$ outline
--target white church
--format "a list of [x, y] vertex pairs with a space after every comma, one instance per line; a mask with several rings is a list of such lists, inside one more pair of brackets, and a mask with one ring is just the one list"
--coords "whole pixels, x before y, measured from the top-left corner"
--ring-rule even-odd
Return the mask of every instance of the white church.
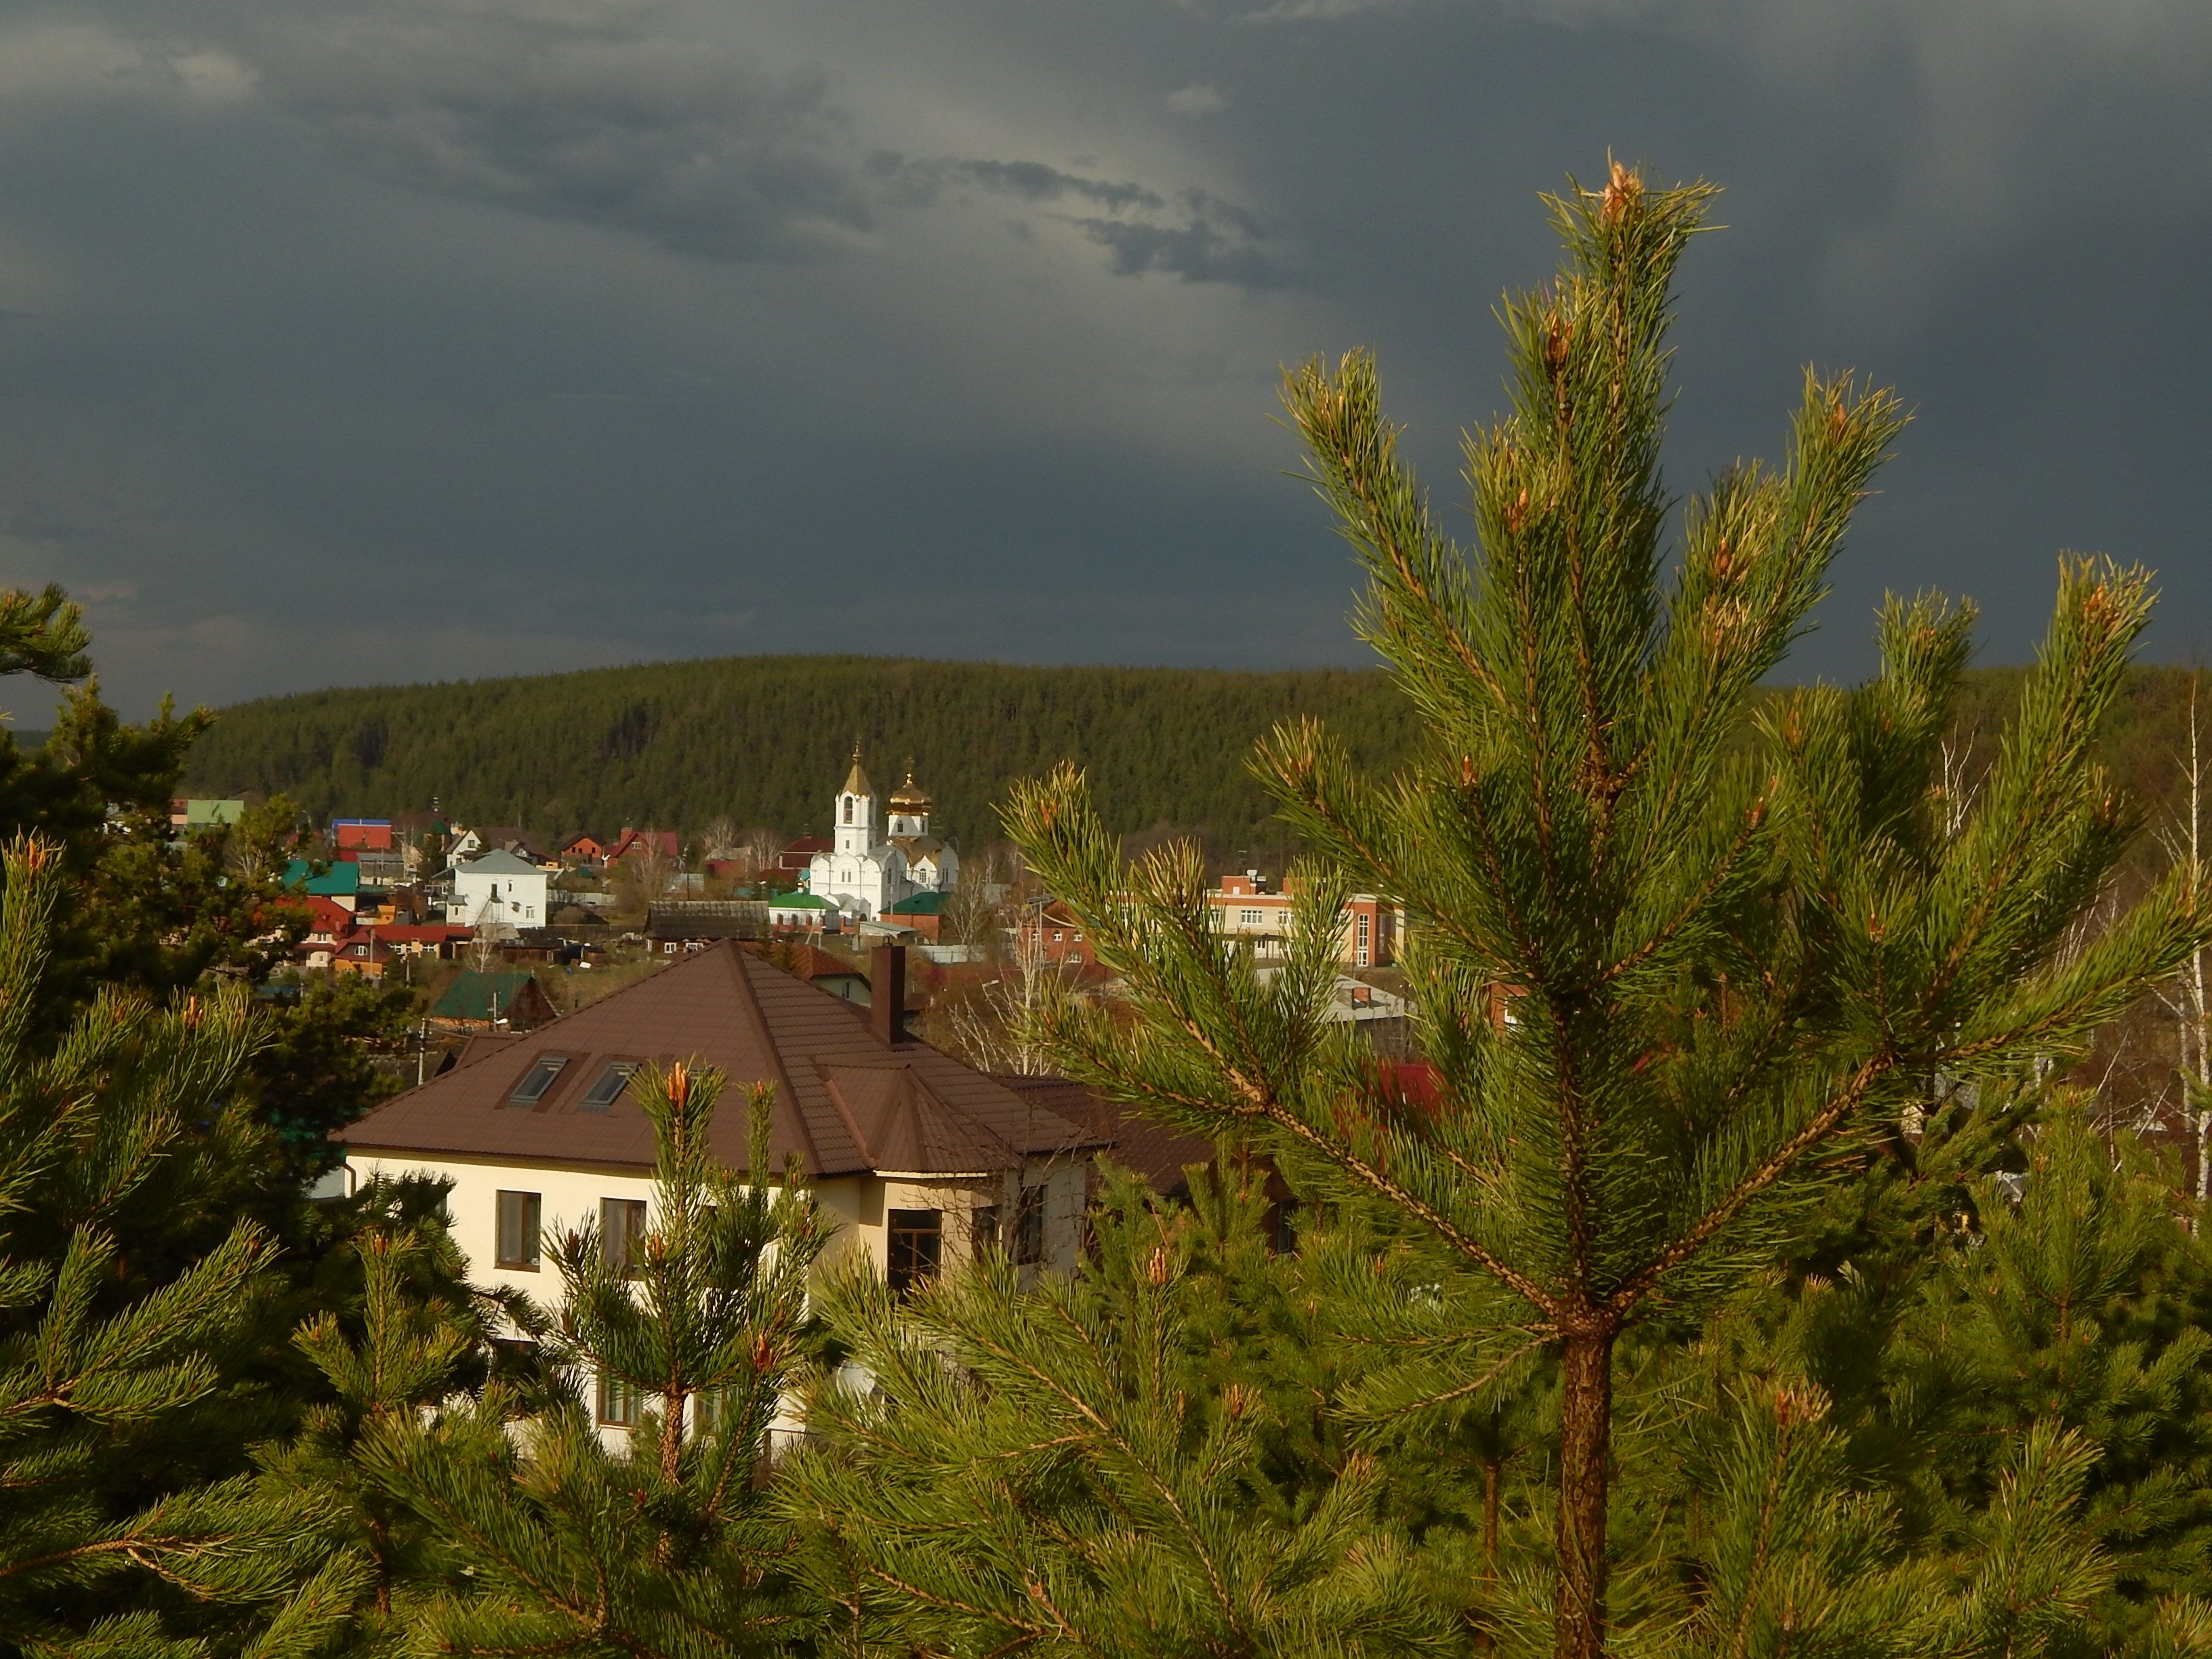
[[902, 785], [889, 797], [887, 818], [878, 832], [877, 794], [862, 767], [860, 747], [856, 744], [849, 774], [835, 802], [833, 850], [815, 855], [809, 866], [808, 891], [835, 905], [848, 921], [879, 921], [888, 908], [921, 891], [953, 891], [957, 886], [958, 859], [953, 848], [930, 834], [931, 800], [915, 784], [910, 766]]

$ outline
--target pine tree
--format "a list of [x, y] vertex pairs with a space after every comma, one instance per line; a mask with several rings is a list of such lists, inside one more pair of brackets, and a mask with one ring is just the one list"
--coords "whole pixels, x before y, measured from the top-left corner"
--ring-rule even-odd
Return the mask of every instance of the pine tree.
[[839, 1609], [828, 1638], [854, 1659], [884, 1646], [909, 1652], [1117, 1656], [1413, 1654], [1449, 1650], [1450, 1619], [1425, 1593], [1415, 1559], [1379, 1511], [1384, 1487], [1377, 1460], [1316, 1436], [1315, 1344], [1286, 1301], [1289, 1267], [1267, 1261], [1256, 1189], [1200, 1177], [1190, 1210], [1151, 1202], [1128, 1181], [1115, 1183], [1097, 1218], [1098, 1262], [1080, 1277], [1046, 1276], [1030, 1291], [1002, 1252], [900, 1297], [870, 1272], [844, 1276], [824, 1293], [825, 1315], [848, 1358], [809, 1391], [807, 1419], [817, 1443], [786, 1477], [787, 1502], [809, 1536], [812, 1584]]
[[196, 1479], [206, 1407], [219, 1407], [227, 1382], [215, 1358], [272, 1290], [273, 1243], [251, 1223], [236, 1223], [208, 1253], [165, 1271], [119, 1249], [120, 1225], [143, 1231], [167, 1203], [164, 1187], [198, 1167], [185, 1126], [211, 1121], [240, 1129], [222, 1103], [256, 1039], [245, 998], [234, 994], [165, 1011], [113, 993], [97, 999], [49, 1049], [39, 1028], [64, 885], [61, 858], [41, 842], [17, 841], [6, 850], [0, 916], [0, 1639], [21, 1652], [183, 1656], [237, 1645], [267, 1656], [313, 1652], [343, 1614], [360, 1569], [331, 1544], [329, 1506], [318, 1497], [243, 1474], [210, 1481]]
[[[659, 1149], [647, 1230], [624, 1249], [589, 1222], [562, 1235], [551, 1251], [566, 1299], [545, 1321], [544, 1351], [567, 1380], [550, 1397], [527, 1399], [495, 1382], [421, 1421], [415, 1413], [387, 1413], [364, 1430], [359, 1454], [370, 1484], [408, 1509], [443, 1548], [399, 1608], [416, 1642], [444, 1653], [621, 1655], [629, 1659], [681, 1659], [774, 1650], [800, 1637], [808, 1622], [788, 1581], [789, 1539], [764, 1493], [771, 1427], [810, 1346], [807, 1276], [826, 1239], [826, 1224], [793, 1169], [777, 1176], [768, 1157], [768, 1091], [754, 1091], [750, 1168], [733, 1173], [718, 1164], [708, 1138], [722, 1077], [679, 1063], [665, 1073], [641, 1073], [633, 1086], [655, 1126]], [[584, 1404], [585, 1394], [649, 1403], [622, 1449], [610, 1450]], [[397, 1350], [420, 1378], [435, 1370], [441, 1340], [427, 1332]]]
[[[1755, 691], [1807, 622], [1856, 503], [1904, 419], [1891, 393], [1809, 374], [1783, 467], [1738, 466], [1688, 505], [1668, 577], [1667, 495], [1659, 474], [1671, 280], [1712, 196], [1706, 185], [1656, 191], [1617, 165], [1604, 186], [1553, 204], [1569, 259], [1552, 285], [1506, 303], [1515, 412], [1467, 442], [1479, 545], [1463, 550], [1439, 532], [1382, 416], [1376, 370], [1363, 355], [1295, 372], [1285, 393], [1315, 475], [1370, 576], [1360, 621], [1425, 728], [1419, 759], [1389, 780], [1362, 776], [1341, 741], [1310, 723], [1279, 728], [1255, 763], [1321, 866], [1304, 928], [1333, 941], [1335, 896], [1349, 884], [1401, 902], [1410, 920], [1407, 962], [1443, 1103], [1413, 1110], [1318, 1030], [1325, 993], [1310, 950], [1263, 987], [1238, 949], [1212, 933], [1195, 855], [1170, 850], [1127, 866], [1071, 770], [1016, 792], [1007, 825], [1048, 886], [1073, 906], [1127, 992], [1127, 1015], [1062, 998], [1048, 1015], [1057, 1052], [1072, 1073], [1189, 1127], [1245, 1138], [1362, 1201], [1388, 1206], [1456, 1265], [1436, 1297], [1462, 1324], [1449, 1389], [1473, 1394], [1539, 1349], [1557, 1364], [1554, 1651], [1593, 1659], [1606, 1647], [1615, 1349], [1638, 1323], [1710, 1304], [1771, 1261], [1828, 1187], [1948, 1086], [2063, 1056], [2198, 945], [2209, 913], [2181, 872], [2083, 946], [2075, 930], [2104, 890], [2133, 824], [2092, 750], [2150, 605], [2147, 578], [2095, 559], [2063, 560], [2055, 621], [1983, 787], [1969, 805], [1944, 799], [1941, 750], [1968, 648], [1971, 612], [1928, 595], [1884, 608], [1880, 673], [1856, 691], [1818, 686], [1759, 704]], [[1433, 1375], [1449, 1346], [1431, 1332], [1416, 1364]]]
[[373, 1478], [361, 1455], [370, 1433], [411, 1427], [425, 1412], [459, 1409], [495, 1383], [520, 1407], [545, 1401], [561, 1383], [516, 1357], [527, 1345], [504, 1338], [511, 1332], [527, 1339], [544, 1335], [544, 1320], [520, 1293], [475, 1290], [464, 1279], [465, 1261], [446, 1227], [446, 1182], [414, 1180], [373, 1182], [355, 1197], [350, 1237], [321, 1262], [318, 1297], [328, 1305], [295, 1333], [294, 1344], [326, 1383], [327, 1398], [307, 1400], [297, 1434], [263, 1452], [271, 1478], [338, 1504], [341, 1540], [368, 1568], [356, 1615], [357, 1638], [373, 1645], [404, 1629], [404, 1604], [422, 1585], [434, 1584], [446, 1562], [441, 1537], [401, 1498]]
[[2212, 1545], [2212, 1439], [2204, 1426], [2208, 1401], [2203, 1364], [2212, 1340], [2187, 1305], [2208, 1289], [2207, 1263], [2174, 1213], [2172, 1188], [2121, 1146], [2122, 1168], [2075, 1101], [2047, 1114], [2037, 1127], [2016, 1199], [1994, 1179], [1978, 1185], [1978, 1227], [1954, 1244], [1942, 1279], [1948, 1291], [1911, 1339], [1959, 1369], [1960, 1410], [1936, 1461], [1954, 1503], [1978, 1509], [1994, 1484], [1990, 1448], [2003, 1446], [2029, 1424], [2045, 1424], [2076, 1436], [2088, 1460], [2080, 1483], [2080, 1528], [2106, 1561], [2118, 1594], [2100, 1607], [2099, 1647], [2113, 1647], [2136, 1633], [2156, 1599], [2204, 1587], [2208, 1545]]

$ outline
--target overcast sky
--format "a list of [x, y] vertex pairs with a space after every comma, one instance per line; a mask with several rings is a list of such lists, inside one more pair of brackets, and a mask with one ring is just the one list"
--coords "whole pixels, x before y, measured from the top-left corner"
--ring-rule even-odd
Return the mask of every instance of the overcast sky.
[[1849, 546], [1798, 672], [1857, 675], [1882, 589], [1938, 584], [1982, 602], [1984, 660], [2022, 659], [2040, 629], [2062, 546], [2151, 564], [2166, 595], [2152, 650], [2178, 659], [2211, 644], [2212, 8], [2192, 0], [90, 0], [9, 6], [0, 26], [0, 580], [60, 580], [91, 605], [104, 683], [127, 710], [340, 684], [560, 669], [647, 658], [834, 648], [1014, 660], [1279, 665], [1363, 660], [1344, 623], [1352, 573], [1273, 419], [1280, 364], [1368, 343], [1440, 501], [1456, 501], [1455, 433], [1502, 401], [1496, 296], [1546, 275], [1554, 254], [1535, 195], [1617, 155], [1726, 185], [1714, 234], [1686, 260], [1671, 476], [1688, 489], [1738, 455], [1775, 454], [1802, 364], [1856, 368], [1897, 386], [1918, 414]]

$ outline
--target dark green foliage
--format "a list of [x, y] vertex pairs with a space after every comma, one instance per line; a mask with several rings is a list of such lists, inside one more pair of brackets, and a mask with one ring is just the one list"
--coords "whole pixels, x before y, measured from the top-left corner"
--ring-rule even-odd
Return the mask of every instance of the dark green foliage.
[[1196, 1212], [1176, 1214], [1117, 1182], [1100, 1223], [1097, 1270], [1073, 1280], [1048, 1278], [1026, 1295], [1003, 1254], [900, 1300], [872, 1274], [848, 1275], [824, 1297], [830, 1321], [872, 1387], [839, 1370], [817, 1379], [808, 1414], [829, 1450], [798, 1460], [786, 1499], [808, 1531], [813, 1581], [839, 1609], [830, 1644], [856, 1659], [881, 1644], [909, 1652], [1112, 1656], [1442, 1654], [1454, 1648], [1449, 1613], [1426, 1598], [1412, 1553], [1379, 1516], [1387, 1484], [1375, 1459], [1334, 1447], [1315, 1408], [1318, 1345], [1285, 1297], [1290, 1271], [1265, 1255], [1254, 1194], [1200, 1181]]
[[[816, 1621], [789, 1577], [790, 1539], [760, 1480], [781, 1394], [809, 1355], [806, 1285], [828, 1224], [790, 1171], [779, 1182], [767, 1165], [767, 1092], [755, 1091], [752, 1170], [740, 1176], [715, 1163], [708, 1139], [721, 1077], [680, 1065], [635, 1085], [656, 1128], [659, 1154], [650, 1224], [624, 1268], [594, 1225], [564, 1235], [551, 1251], [566, 1296], [558, 1314], [525, 1317], [563, 1383], [524, 1395], [501, 1385], [446, 1401], [429, 1418], [388, 1409], [367, 1424], [359, 1450], [365, 1483], [437, 1542], [436, 1559], [392, 1601], [414, 1648], [447, 1654], [621, 1656], [625, 1659], [705, 1659], [773, 1651], [799, 1640]], [[358, 1372], [358, 1355], [389, 1352], [419, 1393], [461, 1349], [456, 1334], [389, 1297], [360, 1349], [326, 1343], [327, 1325], [303, 1340], [329, 1348], [332, 1376]], [[638, 1427], [608, 1450], [584, 1399], [618, 1387], [645, 1406]]]
[[[1067, 758], [1089, 767], [1101, 808], [1118, 830], [1207, 825], [1224, 856], [1279, 846], [1267, 798], [1243, 767], [1250, 742], [1279, 720], [1306, 714], [1331, 720], [1371, 764], [1396, 761], [1410, 744], [1413, 721], [1379, 674], [1328, 670], [1267, 673], [1171, 669], [1059, 668], [828, 657], [724, 659], [442, 685], [321, 691], [231, 708], [192, 752], [189, 776], [197, 793], [286, 792], [318, 816], [426, 809], [434, 795], [460, 821], [529, 822], [551, 835], [581, 826], [605, 834], [626, 823], [696, 830], [722, 814], [793, 835], [826, 830], [828, 804], [860, 737], [876, 783], [888, 790], [908, 755], [938, 805], [938, 827], [975, 845], [994, 834], [994, 806], [1013, 781]], [[364, 766], [362, 732], [382, 734]]]
[[311, 1651], [349, 1600], [356, 1567], [325, 1547], [331, 1511], [322, 1498], [239, 1473], [228, 1362], [276, 1289], [274, 1242], [251, 1222], [222, 1220], [204, 1252], [183, 1248], [210, 1220], [204, 1195], [228, 1159], [252, 1155], [253, 1133], [241, 1112], [222, 1106], [253, 1045], [250, 1010], [236, 993], [165, 1012], [114, 992], [99, 997], [48, 1051], [38, 1019], [64, 885], [61, 859], [41, 845], [17, 843], [8, 852], [0, 927], [0, 1638], [20, 1650], [184, 1656], [253, 1632], [264, 1654]]
[[403, 1086], [396, 1060], [416, 1013], [418, 1000], [410, 989], [397, 983], [378, 985], [360, 975], [346, 974], [301, 983], [296, 1000], [273, 1004], [264, 1014], [268, 1038], [248, 1066], [249, 1094], [259, 1120], [272, 1130], [283, 1161], [281, 1179], [298, 1189], [342, 1160], [343, 1150], [328, 1138]]
[[373, 1645], [400, 1632], [410, 1596], [441, 1578], [451, 1553], [437, 1528], [376, 1479], [361, 1453], [372, 1434], [410, 1434], [419, 1414], [434, 1408], [461, 1412], [493, 1386], [497, 1398], [508, 1402], [545, 1402], [561, 1385], [538, 1365], [526, 1340], [544, 1333], [544, 1322], [522, 1297], [475, 1291], [465, 1281], [462, 1260], [445, 1226], [442, 1184], [420, 1181], [371, 1186], [353, 1201], [345, 1243], [325, 1256], [318, 1289], [327, 1306], [295, 1333], [293, 1343], [319, 1375], [325, 1397], [307, 1399], [296, 1436], [264, 1449], [263, 1462], [272, 1482], [336, 1505], [337, 1544], [367, 1564], [353, 1635]]

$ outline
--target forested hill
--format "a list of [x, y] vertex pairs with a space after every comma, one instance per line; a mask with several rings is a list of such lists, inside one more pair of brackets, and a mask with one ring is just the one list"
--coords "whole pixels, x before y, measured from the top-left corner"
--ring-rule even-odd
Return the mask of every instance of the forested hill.
[[907, 756], [939, 805], [936, 824], [971, 847], [998, 838], [995, 807], [1013, 781], [1068, 758], [1088, 769], [1102, 812], [1116, 830], [1200, 829], [1224, 854], [1276, 845], [1265, 795], [1244, 769], [1253, 742], [1279, 719], [1313, 714], [1344, 734], [1363, 762], [1385, 764], [1405, 752], [1414, 732], [1411, 711], [1381, 672], [1340, 670], [1249, 672], [1205, 670], [1020, 666], [858, 657], [736, 657], [434, 685], [331, 690], [234, 705], [196, 750], [188, 781], [194, 793], [285, 793], [317, 816], [383, 816], [439, 802], [461, 822], [521, 823], [548, 833], [646, 824], [694, 831], [720, 815], [791, 834], [824, 830], [856, 737], [864, 744], [872, 780], [888, 792]]
[[[521, 823], [547, 833], [648, 824], [694, 832], [720, 815], [790, 834], [822, 830], [857, 735], [876, 784], [888, 791], [908, 755], [939, 805], [938, 824], [971, 847], [997, 838], [995, 808], [1012, 781], [1069, 758], [1087, 768], [1108, 823], [1130, 834], [1165, 827], [1202, 831], [1220, 856], [1281, 850], [1263, 793], [1244, 769], [1254, 740], [1280, 719], [1313, 714], [1345, 735], [1363, 763], [1386, 766], [1408, 751], [1415, 726], [1409, 708], [1381, 672], [1341, 670], [1280, 672], [1020, 666], [856, 657], [740, 657], [434, 685], [331, 690], [230, 707], [196, 751], [188, 783], [196, 793], [286, 793], [315, 815], [380, 816], [428, 805], [433, 797], [462, 822]], [[2105, 735], [2108, 763], [2148, 817], [2168, 820], [2179, 806], [2179, 758], [2187, 744], [2186, 671], [2138, 667]], [[1964, 777], [1979, 770], [2018, 694], [2022, 670], [1992, 666], [1969, 674], [1954, 741]]]

